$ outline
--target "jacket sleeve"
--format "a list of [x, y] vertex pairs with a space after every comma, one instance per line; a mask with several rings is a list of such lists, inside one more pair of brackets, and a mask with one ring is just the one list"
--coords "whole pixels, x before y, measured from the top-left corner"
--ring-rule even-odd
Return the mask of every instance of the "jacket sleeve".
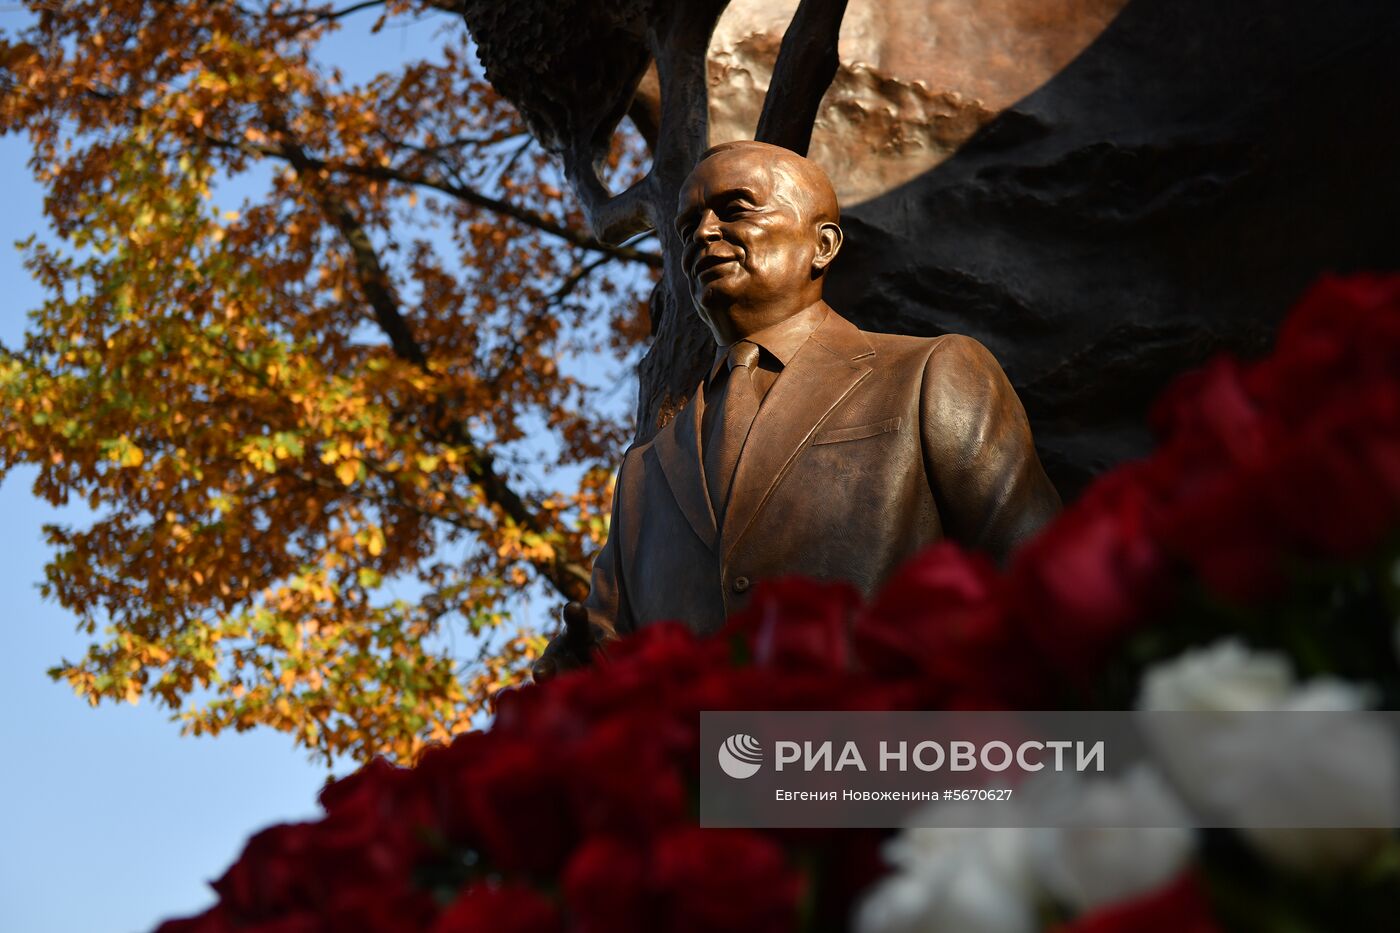
[[636, 630], [625, 591], [618, 544], [622, 539], [621, 514], [623, 501], [626, 497], [627, 459], [626, 455], [615, 485], [608, 539], [596, 556], [592, 570], [590, 591], [585, 603], [595, 638], [606, 641]]
[[975, 339], [959, 335], [947, 335], [938, 339], [925, 364], [921, 401], [921, 426], [925, 462], [946, 534], [960, 543], [986, 551], [1000, 562], [1044, 525], [1061, 507], [1060, 497], [1041, 466], [1022, 404], [993, 355]]

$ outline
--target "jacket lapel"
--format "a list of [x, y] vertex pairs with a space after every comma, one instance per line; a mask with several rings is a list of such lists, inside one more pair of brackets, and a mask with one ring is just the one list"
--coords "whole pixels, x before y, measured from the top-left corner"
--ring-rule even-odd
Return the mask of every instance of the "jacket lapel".
[[701, 541], [712, 551], [715, 547], [717, 528], [704, 476], [703, 457], [699, 441], [704, 406], [702, 385], [694, 394], [681, 413], [655, 436], [653, 446], [672, 494], [681, 511]]
[[818, 427], [872, 369], [867, 361], [875, 353], [860, 330], [831, 310], [825, 319], [792, 359], [768, 393], [751, 428], [736, 469], [720, 542], [720, 556], [725, 558], [749, 526], [800, 450]]

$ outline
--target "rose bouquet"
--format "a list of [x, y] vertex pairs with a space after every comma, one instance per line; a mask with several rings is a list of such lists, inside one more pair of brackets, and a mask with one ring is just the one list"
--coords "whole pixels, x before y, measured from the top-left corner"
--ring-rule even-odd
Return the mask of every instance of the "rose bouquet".
[[[411, 770], [376, 761], [322, 793], [323, 819], [261, 831], [214, 887], [220, 900], [200, 917], [165, 923], [161, 931], [609, 931], [948, 930], [960, 933], [1381, 929], [1400, 902], [1400, 849], [1391, 830], [1249, 831], [917, 828], [901, 831], [697, 829], [698, 711], [736, 709], [1351, 709], [1395, 706], [1400, 690], [1396, 620], [1400, 602], [1400, 277], [1360, 277], [1320, 282], [1284, 323], [1273, 355], [1252, 365], [1224, 358], [1175, 382], [1155, 408], [1156, 453], [1106, 474], [1003, 569], [945, 542], [912, 560], [867, 604], [845, 584], [770, 580], [720, 634], [702, 640], [679, 625], [656, 625], [611, 646], [592, 668], [504, 695], [492, 726], [426, 752]], [[1073, 805], [1100, 814], [1178, 811], [1187, 796], [1227, 809], [1258, 802], [1251, 776], [1271, 763], [1241, 742], [1192, 743], [1164, 738], [1160, 763], [1072, 789]], [[1354, 777], [1357, 806], [1373, 806], [1376, 825], [1397, 825], [1385, 789], [1400, 778], [1393, 747], [1364, 735], [1297, 738], [1374, 744], [1376, 767]]]

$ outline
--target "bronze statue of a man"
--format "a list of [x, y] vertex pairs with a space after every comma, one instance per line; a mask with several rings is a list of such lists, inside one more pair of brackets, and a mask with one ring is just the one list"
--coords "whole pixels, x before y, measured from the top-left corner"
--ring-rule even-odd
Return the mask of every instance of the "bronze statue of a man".
[[1022, 406], [997, 362], [977, 340], [957, 335], [923, 338], [862, 332], [822, 301], [824, 275], [842, 245], [837, 199], [828, 178], [814, 163], [780, 147], [741, 141], [708, 150], [683, 186], [675, 222], [696, 307], [716, 338], [715, 363], [684, 409], [651, 440], [627, 451], [616, 486], [609, 539], [595, 560], [590, 597], [565, 608], [566, 631], [554, 639], [534, 668], [537, 681], [584, 662], [590, 641], [625, 634], [657, 620], [680, 620], [701, 633], [717, 630], [760, 579], [791, 574], [850, 581], [869, 594], [908, 556], [946, 536], [1001, 558], [1053, 516], [1061, 501], [1040, 465]]

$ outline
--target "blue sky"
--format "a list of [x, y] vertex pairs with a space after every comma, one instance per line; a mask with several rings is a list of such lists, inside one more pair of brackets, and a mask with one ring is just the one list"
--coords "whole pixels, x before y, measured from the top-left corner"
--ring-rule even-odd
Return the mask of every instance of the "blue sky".
[[[128, 933], [152, 929], [161, 918], [194, 913], [213, 902], [206, 882], [222, 873], [252, 832], [272, 823], [315, 816], [315, 796], [329, 774], [324, 765], [312, 764], [287, 736], [263, 730], [204, 739], [182, 737], [166, 712], [148, 703], [90, 708], [64, 684], [51, 681], [44, 671], [62, 658], [80, 655], [87, 645], [65, 610], [40, 598], [37, 588], [48, 555], [40, 527], [47, 521], [84, 522], [82, 506], [57, 511], [31, 496], [32, 470], [15, 470], [0, 485], [0, 677], [0, 746], [8, 758], [0, 773], [0, 929], [8, 933]], [[26, 139], [0, 136], [0, 176], [5, 180], [0, 219], [0, 339], [12, 346], [21, 342], [26, 312], [43, 300], [40, 290], [30, 281], [12, 242], [44, 228], [40, 191], [25, 166], [28, 152]], [[429, 49], [436, 24], [391, 28], [374, 37], [368, 33], [373, 13], [348, 20], [346, 29], [327, 45], [327, 57], [354, 78]], [[18, 29], [24, 14], [0, 6], [0, 29]]]
[[[260, 731], [202, 739], [181, 737], [165, 712], [150, 704], [90, 707], [65, 684], [52, 682], [44, 672], [62, 658], [79, 656], [87, 646], [69, 614], [37, 593], [48, 553], [40, 528], [47, 521], [83, 522], [82, 506], [57, 511], [31, 495], [32, 469], [19, 469], [0, 483], [0, 645], [0, 746], [8, 757], [0, 776], [0, 928], [15, 933], [123, 933], [149, 929], [163, 916], [196, 911], [212, 900], [205, 881], [218, 876], [238, 852], [250, 831], [269, 823], [313, 816], [316, 793], [329, 772], [314, 764], [283, 735]], [[6, 204], [0, 218], [0, 341], [19, 344], [27, 311], [43, 298], [23, 269], [12, 241], [42, 228], [41, 193], [25, 170], [26, 141], [0, 136], [0, 171], [5, 179]]]

